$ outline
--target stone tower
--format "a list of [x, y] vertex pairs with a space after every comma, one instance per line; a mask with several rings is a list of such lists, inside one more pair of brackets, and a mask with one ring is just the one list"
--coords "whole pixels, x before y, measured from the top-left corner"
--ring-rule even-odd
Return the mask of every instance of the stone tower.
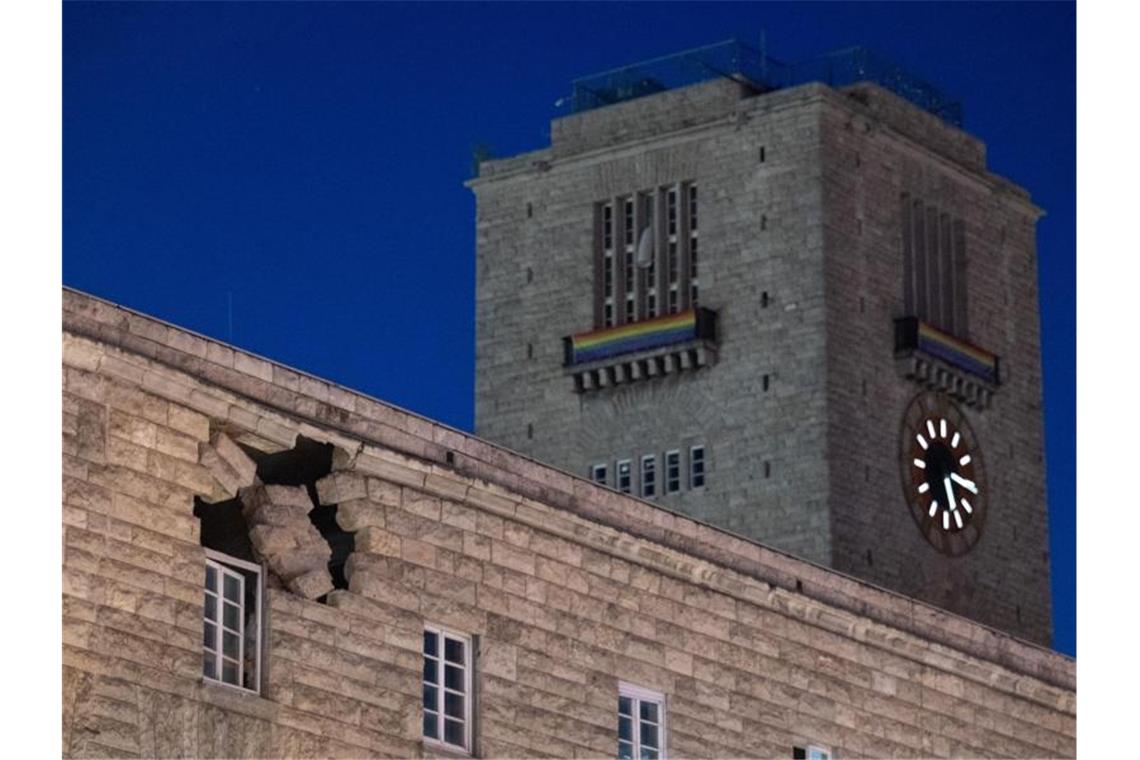
[[[1051, 618], [1034, 223], [1042, 213], [1023, 190], [987, 170], [984, 143], [959, 128], [956, 107], [898, 72], [877, 78], [874, 62], [861, 56], [847, 81], [819, 82], [813, 67], [778, 67], [742, 45], [714, 47], [576, 82], [573, 112], [552, 122], [549, 148], [483, 164], [470, 185], [477, 197], [477, 316], [476, 433], [528, 455], [742, 535], [1037, 642], [1051, 643]], [[665, 69], [722, 73], [670, 81]]]

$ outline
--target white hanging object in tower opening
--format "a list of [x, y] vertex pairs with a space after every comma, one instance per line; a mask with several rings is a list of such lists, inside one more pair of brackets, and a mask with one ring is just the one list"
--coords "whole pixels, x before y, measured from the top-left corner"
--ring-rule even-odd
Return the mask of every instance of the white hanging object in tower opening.
[[635, 263], [638, 268], [647, 268], [653, 263], [654, 249], [654, 238], [653, 225], [647, 225], [643, 230], [640, 237], [637, 249]]

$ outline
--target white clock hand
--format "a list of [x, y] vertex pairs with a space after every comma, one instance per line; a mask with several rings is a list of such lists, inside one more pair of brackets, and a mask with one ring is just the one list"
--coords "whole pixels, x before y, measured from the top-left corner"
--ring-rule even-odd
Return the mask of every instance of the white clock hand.
[[975, 495], [978, 493], [977, 488], [974, 482], [961, 477], [956, 473], [952, 473], [949, 477], [955, 482]]
[[948, 502], [951, 511], [957, 510], [957, 506], [955, 501], [949, 475], [943, 479], [944, 487], [948, 498]]

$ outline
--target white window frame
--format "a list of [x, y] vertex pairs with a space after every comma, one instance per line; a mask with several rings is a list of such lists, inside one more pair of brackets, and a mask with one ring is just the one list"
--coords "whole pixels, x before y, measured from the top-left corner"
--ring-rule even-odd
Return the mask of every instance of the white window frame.
[[[590, 470], [590, 477], [592, 482], [599, 485], [608, 486], [608, 463], [599, 463], [591, 465]], [[601, 479], [598, 478], [599, 472], [601, 473]]]
[[[704, 445], [695, 445], [690, 447], [689, 454], [689, 489], [692, 490], [704, 488], [707, 481], [707, 452]], [[700, 474], [701, 482], [698, 486], [694, 483], [696, 475], [694, 463], [694, 454], [699, 451], [701, 454], [701, 470]]]
[[[618, 460], [615, 464], [615, 489], [622, 493], [631, 494], [633, 490], [633, 478], [632, 461], [628, 459], [623, 460]], [[626, 478], [627, 482], [623, 488], [621, 481], [622, 476], [621, 469], [623, 465], [627, 468]]]
[[[631, 757], [635, 760], [641, 757], [640, 704], [644, 702], [656, 703], [658, 710], [658, 756], [657, 760], [665, 760], [667, 756], [666, 740], [667, 726], [667, 715], [665, 694], [622, 681], [619, 685], [619, 700], [622, 696], [632, 700], [631, 715], [634, 724], [631, 738], [632, 750]], [[618, 737], [620, 757], [620, 732]]]
[[[236, 558], [218, 551], [206, 548], [205, 553], [205, 565], [203, 569], [203, 639], [205, 638], [205, 626], [208, 622], [215, 626], [214, 649], [208, 649], [203, 641], [203, 655], [213, 652], [216, 677], [207, 676], [203, 670], [203, 679], [208, 682], [256, 694], [260, 693], [262, 665], [263, 641], [264, 574], [260, 565]], [[239, 674], [244, 674], [244, 664], [246, 652], [246, 619], [247, 613], [245, 601], [246, 578], [232, 568], [240, 568], [256, 574], [255, 602], [256, 606], [255, 619], [256, 629], [254, 643], [254, 683], [252, 687], [223, 680], [221, 637], [224, 629], [223, 620], [224, 579], [227, 575], [236, 576], [240, 582], [240, 617], [242, 628], [239, 633]], [[219, 586], [215, 592], [205, 588], [205, 567], [213, 567], [218, 574]], [[215, 618], [212, 622], [205, 616], [206, 593], [212, 593], [216, 597]]]
[[[657, 494], [656, 461], [656, 454], [648, 454], [641, 457], [640, 478], [640, 493], [641, 497], [646, 499], [655, 498]], [[652, 473], [653, 477], [651, 483], [647, 482], [646, 473]], [[652, 493], [647, 488], [647, 486], [652, 486]], [[647, 471], [646, 464], [652, 465]]]
[[[680, 450], [670, 450], [665, 452], [664, 459], [664, 475], [665, 473], [663, 493], [668, 494], [680, 493], [682, 480]], [[676, 472], [675, 480], [670, 476], [671, 459], [674, 461]]]
[[810, 745], [805, 748], [806, 752], [807, 760], [831, 760], [831, 754], [830, 749], [815, 745]]
[[[438, 625], [424, 623], [424, 632], [437, 634], [437, 656], [433, 659], [437, 660], [437, 683], [429, 683], [421, 672], [421, 686], [431, 685], [437, 689], [437, 697], [433, 711], [436, 715], [436, 725], [439, 739], [423, 735], [423, 742], [427, 745], [465, 754], [470, 754], [472, 745], [472, 725], [473, 641], [471, 636]], [[448, 691], [455, 692], [445, 686], [445, 642], [447, 637], [460, 642], [464, 645], [464, 716], [464, 737], [462, 746], [445, 741], [444, 720], [444, 696]], [[425, 663], [430, 656], [423, 652], [421, 647], [421, 653]], [[421, 733], [422, 729], [423, 708], [421, 705]]]

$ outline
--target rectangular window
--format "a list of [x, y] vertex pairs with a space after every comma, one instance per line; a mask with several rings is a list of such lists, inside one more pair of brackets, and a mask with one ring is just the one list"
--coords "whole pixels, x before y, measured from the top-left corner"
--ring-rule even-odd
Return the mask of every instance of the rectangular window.
[[596, 464], [591, 466], [591, 479], [596, 483], [602, 485], [607, 485], [607, 464]]
[[703, 446], [693, 446], [690, 450], [690, 462], [689, 485], [690, 489], [702, 488], [705, 484], [705, 451]]
[[613, 246], [613, 205], [608, 203], [603, 205], [603, 249], [612, 250]]
[[679, 234], [678, 205], [679, 185], [667, 189], [666, 194], [667, 222], [666, 276], [667, 280], [667, 312], [671, 314], [677, 313], [680, 308], [680, 296], [679, 298], [681, 257]]
[[688, 186], [689, 196], [689, 287], [690, 308], [698, 307], [699, 284], [698, 273], [698, 247], [697, 206], [697, 187], [694, 183]]
[[424, 628], [423, 643], [423, 734], [425, 742], [469, 752], [471, 744], [471, 710], [470, 701], [472, 677], [471, 669], [471, 638], [429, 625]]
[[259, 565], [234, 558], [206, 548], [204, 596], [203, 674], [208, 679], [258, 693], [260, 684], [261, 615], [261, 569]]
[[616, 466], [617, 478], [617, 489], [623, 493], [631, 493], [631, 484], [632, 476], [630, 460], [622, 460], [617, 462]]
[[678, 493], [681, 489], [680, 464], [680, 452], [675, 450], [666, 452], [665, 457], [666, 474], [665, 493]]
[[645, 316], [650, 319], [658, 316], [657, 281], [657, 239], [659, 235], [658, 229], [655, 225], [655, 206], [657, 199], [657, 192], [642, 194], [645, 212], [646, 227], [653, 230], [649, 238], [653, 243], [651, 255], [648, 264], [644, 269], [646, 294], [645, 303]]
[[655, 455], [647, 455], [642, 457], [641, 462], [641, 496], [644, 498], [653, 498], [656, 494], [656, 485], [655, 481], [656, 475], [656, 462]]
[[602, 294], [603, 304], [603, 327], [611, 327], [615, 325], [615, 284], [614, 267], [615, 261], [614, 238], [614, 208], [612, 203], [603, 205], [603, 258], [602, 262], [603, 272]]
[[815, 745], [805, 747], [793, 747], [793, 752], [792, 754], [793, 760], [830, 760], [830, 751]]
[[623, 200], [624, 214], [624, 250], [623, 254], [624, 268], [623, 295], [625, 302], [624, 320], [626, 324], [636, 321], [636, 277], [635, 254], [637, 241], [636, 234], [635, 204], [632, 196]]
[[594, 286], [595, 327], [605, 328], [676, 313], [695, 305], [699, 284], [697, 280], [696, 186], [688, 182], [679, 182], [602, 201], [596, 204], [595, 235]]
[[621, 682], [619, 686], [619, 729], [617, 757], [621, 760], [662, 760], [666, 757], [665, 746], [665, 700], [662, 694]]
[[901, 197], [903, 300], [907, 314], [946, 332], [963, 338], [967, 337], [966, 314], [966, 278], [964, 221], [933, 205], [904, 193]]

